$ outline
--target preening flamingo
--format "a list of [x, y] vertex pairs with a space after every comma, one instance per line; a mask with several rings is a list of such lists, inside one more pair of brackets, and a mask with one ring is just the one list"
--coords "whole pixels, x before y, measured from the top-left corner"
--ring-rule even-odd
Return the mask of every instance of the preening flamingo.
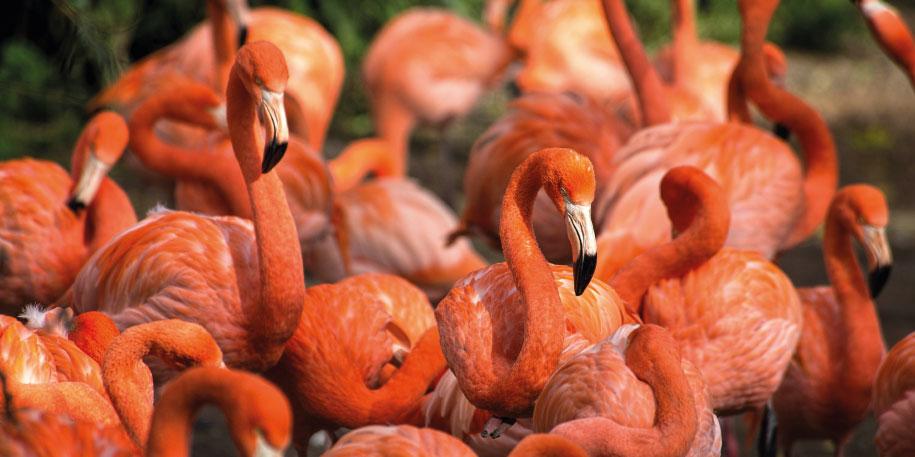
[[475, 453], [459, 440], [449, 435], [433, 429], [417, 428], [409, 425], [389, 426], [378, 425], [363, 427], [352, 431], [343, 436], [327, 453], [323, 454], [327, 457], [360, 457], [369, 455], [383, 457], [398, 455], [420, 457], [475, 457]]
[[[419, 287], [435, 302], [442, 298], [457, 280], [487, 265], [466, 239], [446, 246], [449, 233], [457, 224], [456, 218], [450, 208], [436, 196], [413, 181], [396, 174], [396, 158], [386, 141], [379, 139], [364, 139], [353, 143], [328, 164], [338, 192], [335, 209], [342, 215], [337, 230], [345, 232], [340, 238], [347, 256], [349, 273], [356, 274], [374, 272], [394, 274], [403, 277]], [[325, 259], [315, 259], [316, 268], [333, 263]], [[376, 179], [358, 184], [369, 172], [374, 172]], [[404, 230], [404, 221], [411, 221], [411, 230]], [[306, 265], [310, 262], [306, 253]]]
[[393, 169], [401, 176], [406, 175], [410, 133], [417, 123], [443, 126], [452, 120], [466, 115], [486, 89], [499, 82], [503, 69], [511, 62], [512, 52], [501, 39], [467, 20], [446, 11], [429, 8], [415, 8], [406, 11], [387, 23], [372, 41], [363, 61], [362, 74], [370, 97], [377, 134], [392, 146], [397, 161]]
[[[211, 333], [223, 351], [227, 365], [261, 372], [276, 363], [299, 318], [305, 297], [304, 277], [294, 222], [288, 208], [280, 179], [272, 170], [282, 157], [287, 145], [288, 134], [283, 107], [283, 92], [288, 75], [283, 55], [277, 47], [267, 42], [255, 42], [240, 49], [230, 77], [227, 104], [228, 127], [235, 155], [244, 177], [254, 216], [253, 223], [239, 218], [204, 216], [192, 213], [159, 211], [118, 236], [90, 259], [63, 300], [77, 311], [99, 310], [109, 314], [121, 329], [149, 321], [174, 318], [199, 323]], [[259, 133], [258, 116], [266, 123], [266, 141]]]
[[[743, 91], [769, 118], [786, 126], [797, 135], [804, 153], [806, 173], [801, 173], [801, 164], [787, 145], [763, 131], [739, 123], [673, 123], [657, 125], [638, 132], [615, 155], [613, 178], [596, 209], [595, 216], [601, 227], [599, 243], [603, 252], [610, 252], [602, 260], [597, 276], [606, 278], [639, 253], [670, 238], [670, 227], [656, 193], [657, 186], [666, 171], [677, 165], [690, 165], [700, 168], [718, 182], [727, 196], [732, 215], [727, 246], [756, 250], [767, 258], [802, 241], [821, 223], [837, 186], [837, 162], [835, 146], [827, 126], [820, 115], [798, 98], [774, 85], [768, 77], [763, 47], [766, 29], [777, 2], [765, 0], [751, 5], [740, 3], [744, 23], [741, 60], [736, 69]], [[663, 99], [646, 99], [642, 96], [654, 92], [649, 84], [635, 84], [643, 104], [664, 103]], [[608, 15], [621, 15], [619, 0], [606, 0]]]
[[245, 0], [206, 0], [208, 19], [189, 32], [182, 40], [152, 54], [134, 65], [117, 81], [98, 94], [89, 104], [90, 109], [111, 106], [129, 115], [144, 99], [172, 83], [189, 79], [209, 86], [221, 96], [225, 93], [230, 70], [235, 58], [236, 48], [247, 42], [262, 40], [273, 42], [280, 48], [286, 58], [290, 74], [289, 83], [285, 88], [284, 101], [291, 131], [308, 142], [316, 151], [321, 149], [343, 83], [344, 69], [342, 53], [336, 40], [318, 23], [307, 17], [277, 8], [261, 7], [249, 11]]
[[[577, 443], [583, 443], [590, 455], [606, 455], [607, 451], [598, 451], [601, 439], [606, 443], [644, 439], [655, 434], [657, 448], [632, 449], [625, 453], [611, 453], [611, 455], [663, 455], [706, 456], [721, 455], [721, 434], [717, 419], [711, 409], [705, 383], [696, 367], [686, 359], [681, 360], [677, 344], [668, 332], [655, 325], [627, 325], [620, 328], [612, 335], [563, 362], [550, 378], [537, 400], [533, 417], [535, 432], [564, 434]], [[649, 374], [638, 370], [652, 363], [657, 364]], [[644, 434], [637, 438], [627, 437], [627, 433]], [[686, 388], [681, 386], [685, 378]]]
[[679, 344], [684, 356], [698, 367], [708, 386], [712, 407], [722, 415], [762, 406], [776, 390], [789, 363], [801, 332], [802, 312], [797, 293], [786, 275], [756, 252], [723, 247], [730, 217], [724, 192], [711, 178], [693, 167], [677, 167], [667, 173], [661, 183], [660, 192], [677, 236], [674, 240], [651, 249], [636, 258], [613, 277], [610, 283], [626, 303], [639, 311], [645, 321], [668, 327]]
[[[803, 330], [795, 354], [772, 401], [779, 421], [778, 434], [779, 444], [789, 456], [795, 441], [807, 439], [830, 439], [839, 455], [855, 427], [864, 420], [870, 406], [875, 376], [885, 350], [879, 321], [873, 300], [887, 280], [892, 260], [885, 233], [888, 217], [886, 201], [880, 191], [870, 186], [858, 184], [845, 187], [836, 194], [827, 217], [824, 242], [824, 259], [831, 285], [798, 289], [804, 312]], [[865, 249], [870, 275], [870, 294], [851, 245], [854, 237]]]
[[852, 0], [855, 4], [865, 19], [874, 38], [884, 51], [903, 71], [909, 79], [911, 84], [915, 87], [915, 45], [911, 32], [897, 11], [891, 6], [880, 0]]
[[128, 197], [118, 185], [106, 176], [109, 169], [117, 162], [127, 145], [128, 133], [124, 120], [113, 112], [102, 112], [93, 117], [82, 131], [72, 154], [70, 177], [58, 164], [27, 158], [0, 162], [0, 202], [4, 216], [0, 222], [0, 313], [17, 314], [22, 306], [35, 302], [49, 304], [65, 292], [88, 257], [120, 231], [136, 223], [136, 217]]
[[[596, 254], [590, 208], [595, 186], [593, 167], [586, 158], [571, 150], [557, 148], [543, 150], [531, 155], [515, 169], [503, 200], [500, 231], [506, 262], [494, 264], [459, 281], [437, 307], [436, 316], [441, 334], [442, 348], [463, 392], [476, 407], [488, 410], [498, 417], [525, 417], [531, 414], [534, 401], [548, 378], [558, 364], [566, 331], [564, 307], [594, 310], [620, 324], [629, 318], [615, 293], [598, 281], [588, 290]], [[548, 264], [536, 244], [530, 223], [535, 197], [542, 186], [565, 220], [574, 259], [571, 277], [569, 268]], [[579, 305], [564, 305], [568, 301]]]
[[893, 347], [887, 354], [877, 373], [874, 389], [873, 406], [878, 425], [876, 436], [877, 448], [881, 457], [901, 457], [911, 455], [915, 452], [915, 438], [912, 434], [912, 425], [915, 421], [915, 333], [910, 333]]

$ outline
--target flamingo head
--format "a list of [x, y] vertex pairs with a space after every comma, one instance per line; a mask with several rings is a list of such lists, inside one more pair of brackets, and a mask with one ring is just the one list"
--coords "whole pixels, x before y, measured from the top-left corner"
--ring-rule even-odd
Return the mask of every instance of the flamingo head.
[[259, 118], [266, 128], [266, 137], [264, 153], [261, 168], [261, 173], [266, 173], [279, 163], [285, 153], [289, 139], [288, 125], [284, 105], [284, 93], [288, 76], [288, 71], [283, 53], [274, 44], [264, 41], [245, 44], [239, 51], [236, 60], [234, 72], [257, 105]]
[[72, 164], [76, 182], [69, 195], [67, 206], [76, 214], [91, 203], [109, 170], [119, 159], [127, 146], [129, 137], [127, 125], [121, 116], [111, 111], [102, 111], [94, 116], [84, 129], [73, 157]]
[[886, 228], [889, 217], [889, 210], [883, 193], [874, 187], [862, 184], [847, 186], [839, 191], [834, 199], [830, 212], [830, 218], [838, 217], [841, 223], [863, 247], [865, 251], [869, 273], [869, 287], [872, 297], [877, 297], [888, 280], [892, 266], [892, 255], [886, 234]]
[[279, 389], [259, 376], [242, 372], [237, 372], [244, 376], [238, 378], [241, 383], [239, 393], [244, 393], [244, 400], [237, 404], [238, 408], [227, 413], [234, 439], [242, 455], [258, 457], [282, 457], [291, 440], [292, 413], [289, 402]]

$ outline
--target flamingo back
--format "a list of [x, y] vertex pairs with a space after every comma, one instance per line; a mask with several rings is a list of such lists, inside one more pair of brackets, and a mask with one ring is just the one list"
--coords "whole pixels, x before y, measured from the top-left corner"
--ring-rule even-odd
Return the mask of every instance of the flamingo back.
[[899, 457], [912, 454], [915, 450], [915, 439], [912, 438], [911, 425], [915, 419], [915, 333], [911, 333], [891, 349], [878, 372], [874, 392], [874, 413], [879, 423], [875, 441], [882, 457]]
[[22, 384], [43, 384], [58, 381], [58, 376], [54, 363], [54, 354], [44, 343], [40, 337], [20, 323], [17, 319], [9, 316], [0, 315], [0, 369], [8, 381], [12, 381]]
[[373, 425], [354, 430], [343, 436], [334, 447], [324, 455], [330, 457], [352, 457], [372, 455], [382, 456], [453, 457], [472, 457], [476, 455], [459, 440], [447, 434], [432, 429], [422, 429], [407, 425], [391, 426]]
[[140, 454], [133, 442], [129, 439], [120, 425], [106, 426], [86, 421], [78, 421], [66, 415], [28, 409], [12, 412], [16, 419], [0, 421], [0, 455], [11, 457], [85, 456], [131, 457]]

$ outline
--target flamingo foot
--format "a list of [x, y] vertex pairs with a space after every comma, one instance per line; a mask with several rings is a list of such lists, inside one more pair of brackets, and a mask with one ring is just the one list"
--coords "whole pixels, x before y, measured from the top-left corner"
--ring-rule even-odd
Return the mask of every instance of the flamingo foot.
[[485, 424], [481, 436], [484, 438], [489, 437], [495, 439], [499, 438], [504, 433], [516, 422], [515, 418], [492, 416]]

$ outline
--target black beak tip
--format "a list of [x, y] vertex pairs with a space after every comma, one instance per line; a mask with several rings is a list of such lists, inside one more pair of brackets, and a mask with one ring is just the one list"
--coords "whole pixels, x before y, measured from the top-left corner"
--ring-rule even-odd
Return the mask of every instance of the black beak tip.
[[522, 93], [520, 86], [516, 82], [515, 80], [510, 80], [507, 85], [508, 92], [512, 99], [520, 97]]
[[70, 198], [66, 204], [69, 209], [75, 214], [79, 214], [79, 212], [86, 208], [86, 204], [82, 202], [75, 198]]
[[779, 138], [785, 141], [787, 141], [790, 139], [791, 133], [790, 129], [785, 125], [781, 123], [776, 123], [773, 127], [773, 133]]
[[596, 268], [596, 263], [597, 259], [596, 255], [590, 254], [583, 254], [575, 263], [575, 267], [573, 271], [573, 276], [575, 292], [576, 296], [580, 296], [584, 293], [591, 281]]
[[288, 142], [284, 142], [280, 143], [273, 140], [265, 148], [264, 156], [262, 164], [262, 173], [266, 174], [272, 170], [280, 161], [284, 156], [288, 146]]
[[892, 264], [884, 265], [879, 266], [870, 272], [868, 280], [871, 297], [876, 298], [881, 292], [889, 278], [892, 268]]
[[248, 35], [248, 27], [245, 25], [243, 25], [239, 28], [238, 33], [238, 47], [240, 48], [246, 43]]

